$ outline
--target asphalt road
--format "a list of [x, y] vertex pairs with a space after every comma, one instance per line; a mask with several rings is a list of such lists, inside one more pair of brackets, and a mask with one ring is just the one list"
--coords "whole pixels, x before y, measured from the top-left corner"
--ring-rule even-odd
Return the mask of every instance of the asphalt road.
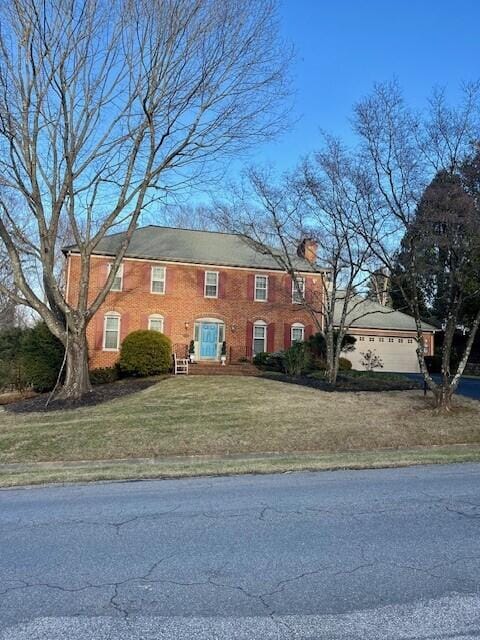
[[480, 638], [480, 465], [452, 465], [376, 471], [330, 472], [87, 485], [0, 491], [0, 639], [5, 640], [116, 640], [191, 639], [280, 640], [294, 638], [327, 639], [463, 639]]

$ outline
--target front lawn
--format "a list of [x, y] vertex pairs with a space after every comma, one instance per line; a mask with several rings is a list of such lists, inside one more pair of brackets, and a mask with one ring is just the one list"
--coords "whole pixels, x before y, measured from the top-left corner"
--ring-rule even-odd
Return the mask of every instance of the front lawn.
[[266, 379], [248, 377], [192, 376], [167, 379], [137, 393], [96, 406], [48, 413], [24, 414], [0, 413], [0, 463], [51, 461], [85, 461], [176, 456], [245, 454], [271, 452], [287, 453], [306, 452], [344, 452], [466, 443], [480, 444], [479, 402], [458, 397], [458, 408], [449, 415], [436, 415], [419, 391], [348, 393], [330, 393]]

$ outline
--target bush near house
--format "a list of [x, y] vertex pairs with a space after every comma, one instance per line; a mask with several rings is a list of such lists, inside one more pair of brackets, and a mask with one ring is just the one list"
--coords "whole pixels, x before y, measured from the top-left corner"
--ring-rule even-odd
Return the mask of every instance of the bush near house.
[[97, 368], [90, 371], [90, 380], [92, 385], [96, 385], [103, 384], [112, 383], [118, 380], [120, 376], [120, 369], [118, 365], [111, 367], [107, 367]]
[[21, 346], [20, 358], [22, 362], [27, 383], [36, 391], [41, 392], [50, 391], [54, 387], [59, 375], [64, 356], [64, 348], [62, 344], [50, 331], [44, 322], [40, 322], [32, 328], [26, 329], [22, 337]]
[[139, 330], [131, 333], [126, 337], [121, 346], [120, 359], [119, 363], [121, 372], [126, 375], [143, 377], [165, 373], [171, 368], [172, 358], [172, 347], [170, 339], [160, 332], [148, 330]]

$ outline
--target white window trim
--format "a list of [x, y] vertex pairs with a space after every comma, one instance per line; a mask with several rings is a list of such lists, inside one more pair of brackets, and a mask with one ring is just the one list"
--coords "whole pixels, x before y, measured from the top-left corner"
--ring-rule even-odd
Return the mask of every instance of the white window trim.
[[[303, 304], [305, 297], [305, 286], [306, 282], [304, 276], [298, 276], [294, 279], [292, 279], [292, 304]], [[300, 285], [301, 284], [300, 288], [302, 295], [302, 300], [299, 301], [294, 298], [298, 294], [297, 283]]]
[[[204, 296], [205, 298], [214, 299], [218, 299], [219, 289], [219, 271], [207, 270], [204, 273]], [[216, 276], [216, 295], [207, 295], [207, 274], [215, 274]], [[210, 285], [208, 286], [212, 286], [214, 285]]]
[[[165, 295], [166, 285], [166, 267], [157, 265], [151, 267], [151, 286], [150, 291], [152, 294], [159, 295]], [[155, 268], [156, 269], [163, 269], [163, 291], [154, 291], [153, 289], [154, 277], [153, 277]]]
[[164, 334], [164, 328], [165, 321], [164, 317], [160, 314], [151, 314], [148, 318], [148, 329], [151, 330], [151, 321], [154, 320], [161, 320], [161, 325], [162, 327], [160, 332]]
[[[103, 351], [110, 352], [118, 352], [120, 347], [121, 325], [121, 315], [116, 312], [109, 312], [104, 315], [103, 332]], [[117, 347], [115, 348], [106, 347], [105, 342], [106, 344], [107, 324], [107, 318], [114, 318], [118, 319]]]
[[255, 340], [260, 340], [260, 338], [256, 338], [255, 335], [255, 328], [258, 327], [263, 327], [264, 329], [264, 339], [263, 337], [264, 345], [263, 352], [267, 352], [267, 323], [264, 321], [259, 320], [253, 323], [252, 340], [252, 353], [255, 354]]
[[[120, 287], [119, 289], [115, 289], [113, 288], [113, 284], [112, 282], [112, 286], [109, 291], [118, 292], [124, 291], [123, 290], [124, 266], [123, 261], [119, 266], [117, 270], [117, 273], [114, 279], [114, 282], [116, 277], [120, 277]], [[113, 263], [109, 263], [108, 267], [109, 269], [108, 274], [109, 276], [112, 269]]]
[[[261, 302], [268, 302], [268, 301], [269, 280], [268, 275], [257, 275], [256, 273], [254, 283], [254, 301]], [[259, 278], [265, 278], [266, 285], [265, 290], [265, 299], [259, 298], [257, 298], [257, 279]]]
[[[291, 327], [291, 343], [298, 342], [304, 342], [305, 340], [305, 326], [301, 323], [293, 323]], [[295, 328], [296, 330], [301, 329], [302, 331], [302, 337], [300, 341], [293, 338]]]

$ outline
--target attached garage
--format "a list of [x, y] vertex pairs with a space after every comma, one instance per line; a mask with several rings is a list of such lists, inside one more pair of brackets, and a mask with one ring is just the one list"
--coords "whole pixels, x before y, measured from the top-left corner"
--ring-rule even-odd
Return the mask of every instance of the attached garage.
[[362, 364], [363, 354], [370, 350], [378, 356], [383, 363], [383, 367], [378, 370], [389, 372], [420, 372], [416, 350], [417, 348], [417, 341], [411, 337], [360, 335], [355, 335], [357, 340], [354, 351], [344, 355], [352, 362], [353, 369], [360, 370], [365, 368]]
[[[371, 350], [381, 361], [383, 366], [377, 370], [388, 372], [396, 372], [415, 373], [420, 371], [416, 350], [418, 345], [416, 327], [414, 319], [407, 314], [381, 305], [373, 300], [356, 296], [350, 301], [351, 310], [347, 316], [350, 328], [348, 333], [357, 338], [354, 351], [344, 354], [352, 363], [353, 368], [357, 370], [364, 370], [363, 355]], [[435, 326], [422, 322], [422, 329], [425, 342], [425, 355], [433, 355]], [[340, 314], [340, 304], [335, 312]]]

